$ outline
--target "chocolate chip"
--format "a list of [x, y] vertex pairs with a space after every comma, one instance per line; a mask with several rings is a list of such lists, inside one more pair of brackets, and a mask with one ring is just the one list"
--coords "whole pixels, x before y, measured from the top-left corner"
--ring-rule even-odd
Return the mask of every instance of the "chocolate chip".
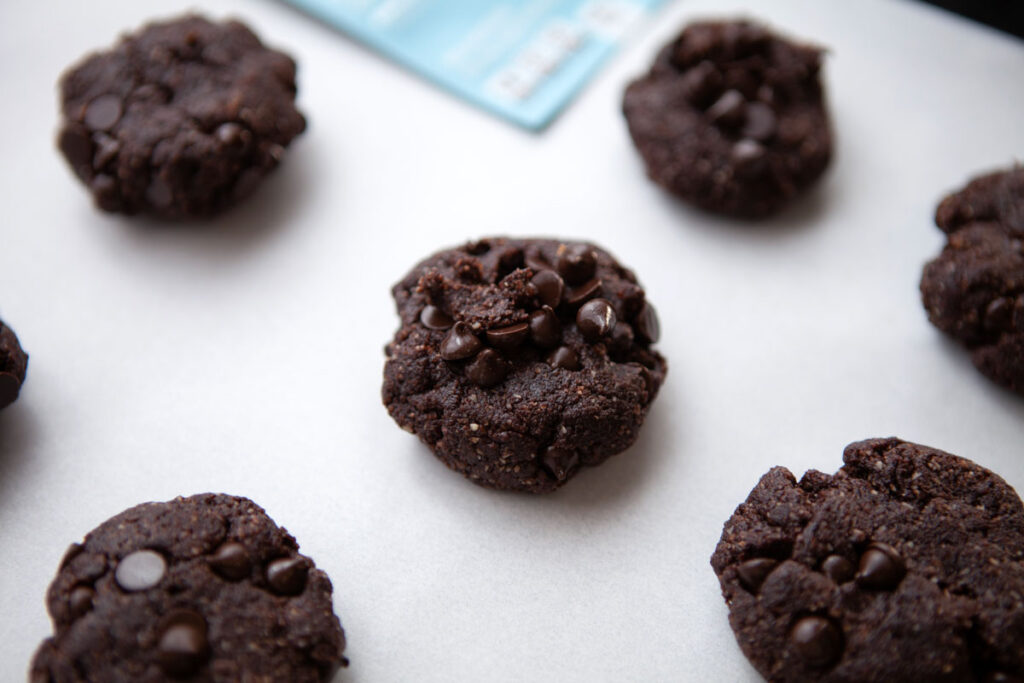
[[228, 580], [237, 581], [249, 576], [251, 569], [251, 562], [247, 550], [241, 543], [233, 542], [227, 542], [220, 546], [215, 553], [208, 558], [207, 562], [218, 575]]
[[174, 678], [181, 678], [194, 675], [209, 658], [209, 646], [207, 638], [207, 624], [201, 614], [191, 610], [177, 610], [168, 615], [157, 645], [157, 663], [164, 673]]
[[646, 301], [643, 307], [634, 322], [636, 330], [644, 340], [650, 343], [656, 343], [660, 337], [660, 324], [655, 310], [653, 306]]
[[102, 169], [111, 161], [116, 157], [120, 149], [120, 145], [117, 140], [107, 135], [101, 134], [97, 134], [96, 149], [92, 164], [95, 169]]
[[610, 333], [615, 326], [617, 321], [616, 315], [613, 307], [607, 300], [598, 298], [585, 303], [579, 310], [576, 317], [576, 322], [580, 331], [588, 341], [595, 342]]
[[984, 683], [1024, 683], [1024, 678], [1003, 672], [991, 672], [986, 675], [984, 679]]
[[550, 354], [547, 359], [549, 364], [554, 367], [574, 371], [581, 369], [578, 354], [570, 348], [566, 346], [561, 346]]
[[69, 128], [62, 131], [58, 143], [60, 149], [78, 175], [84, 177], [91, 165], [94, 154], [92, 139], [82, 130]]
[[492, 349], [483, 349], [466, 367], [466, 375], [468, 379], [478, 386], [485, 387], [493, 386], [501, 382], [508, 374], [509, 366], [500, 353]]
[[468, 324], [460, 321], [455, 323], [450, 331], [443, 341], [440, 347], [440, 355], [445, 360], [461, 360], [471, 357], [483, 348], [483, 343], [476, 337]]
[[240, 125], [234, 122], [227, 122], [222, 124], [214, 131], [214, 135], [220, 144], [226, 147], [244, 148], [251, 139], [251, 133]]
[[120, 205], [120, 201], [116, 183], [110, 175], [104, 174], [97, 174], [90, 183], [90, 188], [94, 195], [94, 200], [98, 206], [108, 211], [115, 211], [119, 209]]
[[856, 578], [858, 585], [869, 589], [884, 590], [890, 590], [896, 588], [906, 574], [906, 567], [896, 550], [890, 546], [880, 543], [873, 543], [861, 557], [858, 572]]
[[95, 591], [89, 586], [79, 585], [70, 592], [68, 604], [70, 611], [74, 618], [77, 618], [88, 612], [92, 607]]
[[742, 94], [738, 90], [730, 89], [723, 93], [708, 109], [706, 113], [710, 121], [717, 126], [729, 129], [733, 129], [743, 125], [746, 113], [746, 102]]
[[84, 546], [78, 543], [72, 543], [65, 552], [59, 564], [59, 569], [62, 570], [66, 568], [73, 560], [84, 552]]
[[131, 553], [120, 560], [115, 571], [115, 580], [122, 589], [129, 592], [134, 592], [149, 589], [159, 584], [166, 572], [166, 561], [161, 554], [152, 550], [140, 550]]
[[555, 309], [561, 301], [564, 289], [564, 281], [558, 274], [551, 270], [541, 270], [531, 279], [531, 283], [537, 291], [537, 295], [542, 305], [548, 306]]
[[732, 159], [736, 166], [737, 172], [747, 177], [759, 174], [767, 168], [767, 149], [760, 143], [751, 139], [744, 138], [734, 144], [731, 151]]
[[575, 307], [600, 294], [602, 289], [602, 281], [597, 278], [593, 278], [584, 283], [568, 290], [565, 295], [565, 303], [571, 307]]
[[145, 195], [148, 202], [155, 207], [160, 208], [165, 208], [171, 204], [173, 200], [173, 193], [171, 188], [168, 183], [158, 176], [151, 179], [151, 181], [146, 190]]
[[573, 285], [584, 282], [593, 277], [596, 271], [597, 260], [596, 254], [592, 248], [583, 244], [575, 244], [568, 246], [563, 244], [558, 247], [557, 270], [566, 283]]
[[504, 350], [510, 350], [519, 346], [528, 338], [530, 333], [529, 325], [526, 321], [503, 327], [491, 329], [486, 332], [486, 338], [489, 344], [497, 348]]
[[579, 457], [577, 452], [551, 446], [547, 449], [541, 458], [541, 463], [544, 468], [551, 473], [553, 477], [560, 481], [565, 480], [579, 464]]
[[471, 255], [477, 256], [485, 254], [489, 252], [491, 248], [491, 243], [485, 239], [467, 243], [464, 248], [465, 252]]
[[763, 143], [775, 136], [777, 129], [777, 119], [772, 109], [768, 106], [759, 102], [753, 102], [748, 105], [746, 113], [746, 120], [742, 130], [743, 137], [750, 138]]
[[853, 579], [856, 574], [856, 568], [852, 562], [843, 556], [837, 555], [831, 555], [826, 558], [822, 564], [822, 569], [825, 574], [837, 584], [845, 583]]
[[830, 620], [817, 616], [809, 616], [800, 619], [795, 625], [790, 635], [791, 641], [797, 653], [810, 665], [816, 667], [825, 667], [836, 661], [842, 653], [843, 645], [841, 632]]
[[752, 593], [757, 593], [766, 578], [778, 565], [778, 561], [767, 558], [757, 558], [746, 561], [737, 567], [737, 573], [739, 581], [746, 589]]
[[441, 330], [450, 328], [454, 323], [453, 319], [439, 308], [432, 305], [425, 306], [420, 315], [420, 320], [423, 325], [430, 329], [434, 329]]
[[721, 75], [710, 61], [704, 60], [685, 72], [680, 83], [685, 98], [691, 103], [698, 107], [702, 108], [715, 97], [722, 85], [722, 79]]
[[561, 326], [559, 320], [550, 307], [545, 306], [531, 314], [529, 319], [530, 335], [532, 342], [541, 348], [552, 348], [559, 345], [561, 341]]
[[632, 326], [619, 320], [613, 329], [608, 343], [610, 348], [618, 352], [623, 353], [627, 353], [634, 342], [635, 337]]
[[288, 558], [281, 558], [274, 560], [267, 565], [266, 575], [268, 583], [273, 591], [281, 595], [297, 595], [303, 592], [306, 583], [309, 567], [305, 558], [297, 556]]
[[122, 116], [122, 104], [119, 97], [112, 95], [102, 95], [91, 101], [85, 110], [84, 124], [94, 131], [106, 131], [113, 127]]

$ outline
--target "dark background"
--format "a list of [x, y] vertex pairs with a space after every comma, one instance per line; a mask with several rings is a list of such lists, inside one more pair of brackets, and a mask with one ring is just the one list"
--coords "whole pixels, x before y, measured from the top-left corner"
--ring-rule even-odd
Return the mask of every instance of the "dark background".
[[1020, 37], [1024, 38], [1024, 0], [924, 0], [931, 4], [963, 15]]

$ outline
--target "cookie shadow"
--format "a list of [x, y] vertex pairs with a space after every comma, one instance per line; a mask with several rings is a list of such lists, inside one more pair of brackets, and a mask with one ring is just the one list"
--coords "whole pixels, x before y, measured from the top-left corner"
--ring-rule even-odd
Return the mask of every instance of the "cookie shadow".
[[31, 447], [37, 432], [36, 418], [30, 406], [22, 399], [0, 411], [0, 497], [7, 496], [10, 489], [16, 485], [16, 473], [27, 464]]

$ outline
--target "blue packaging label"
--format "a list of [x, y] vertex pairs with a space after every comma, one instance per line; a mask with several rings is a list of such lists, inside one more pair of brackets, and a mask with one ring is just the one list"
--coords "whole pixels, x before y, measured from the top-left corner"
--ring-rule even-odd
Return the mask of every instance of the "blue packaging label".
[[399, 62], [470, 101], [530, 129], [539, 129], [548, 124], [583, 86], [615, 48], [626, 32], [665, 0], [285, 0], [338, 27]]

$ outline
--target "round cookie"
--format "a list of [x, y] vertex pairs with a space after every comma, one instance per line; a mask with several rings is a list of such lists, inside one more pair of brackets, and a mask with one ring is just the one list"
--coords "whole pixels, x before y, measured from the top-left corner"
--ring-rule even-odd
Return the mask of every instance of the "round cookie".
[[854, 442], [844, 450], [844, 465], [834, 476], [809, 470], [798, 483], [788, 469], [775, 467], [764, 476], [726, 524], [711, 562], [730, 610], [730, 621], [740, 646], [753, 665], [770, 681], [862, 682], [881, 681], [1007, 682], [1024, 680], [1024, 506], [1014, 490], [997, 475], [965, 459], [935, 449], [890, 438]]
[[401, 427], [418, 435], [444, 463], [482, 486], [540, 493], [562, 487], [582, 466], [594, 466], [634, 443], [649, 406], [665, 378], [666, 362], [651, 346], [659, 338], [658, 318], [633, 274], [603, 250], [589, 244], [542, 239], [491, 238], [437, 253], [420, 263], [392, 289], [402, 325], [387, 348], [382, 396], [388, 411]]
[[13, 330], [0, 320], [0, 410], [14, 402], [18, 397], [21, 387], [25, 380], [28, 362], [28, 355], [23, 351]]
[[333, 611], [331, 581], [309, 558], [299, 554], [297, 542], [249, 499], [219, 494], [203, 494], [162, 503], [144, 503], [113, 517], [68, 549], [46, 598], [56, 634], [42, 643], [34, 658], [30, 679], [34, 683], [58, 683], [92, 681], [155, 682], [169, 679], [210, 682], [249, 681], [327, 681], [343, 663], [344, 633]]
[[937, 209], [935, 222], [947, 235], [947, 244], [939, 256], [925, 266], [920, 285], [924, 305], [931, 323], [967, 348], [976, 367], [994, 381], [1024, 395], [1024, 167], [988, 174], [972, 180], [964, 189], [945, 198]]
[[131, 214], [145, 212], [167, 218], [189, 218], [215, 214], [251, 193], [265, 175], [276, 167], [290, 141], [305, 129], [305, 119], [295, 108], [295, 63], [285, 54], [266, 48], [247, 27], [235, 20], [216, 24], [195, 15], [167, 22], [150, 24], [105, 52], [93, 54], [64, 74], [61, 83], [63, 121], [57, 144], [74, 171], [89, 188], [101, 210]]
[[822, 52], [819, 48], [792, 43], [749, 21], [693, 23], [661, 50], [648, 74], [630, 84], [625, 92], [623, 108], [632, 139], [644, 160], [649, 177], [670, 192], [706, 210], [746, 218], [762, 218], [775, 213], [815, 182], [825, 170], [832, 155], [832, 136], [819, 74]]

